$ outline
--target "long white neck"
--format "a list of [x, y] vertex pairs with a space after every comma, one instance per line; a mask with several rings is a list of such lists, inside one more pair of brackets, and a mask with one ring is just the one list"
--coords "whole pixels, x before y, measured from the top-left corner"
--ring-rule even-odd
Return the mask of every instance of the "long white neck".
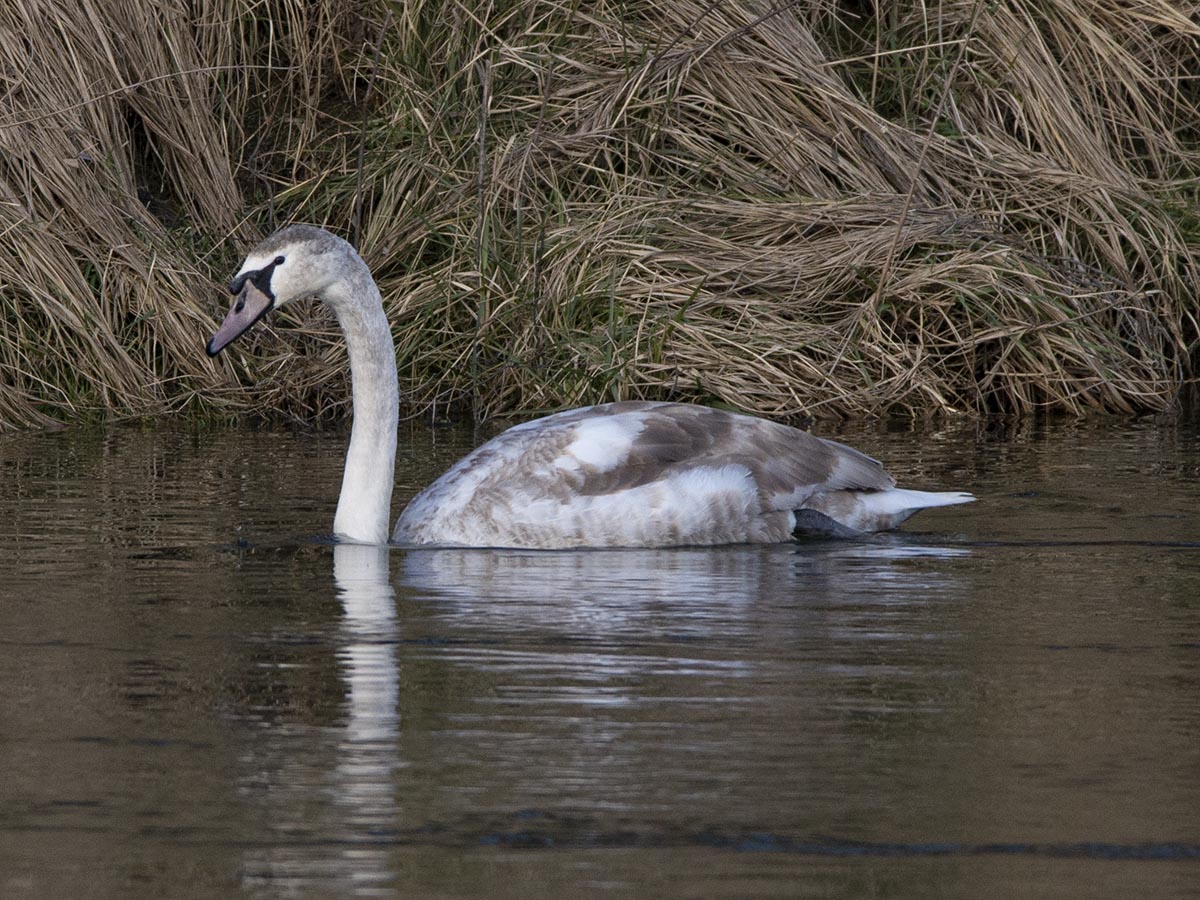
[[398, 425], [398, 385], [394, 346], [379, 291], [364, 263], [356, 259], [352, 271], [324, 291], [324, 300], [334, 311], [344, 332], [351, 366], [353, 419], [340, 496], [334, 521], [334, 534], [351, 541], [382, 544], [388, 541]]

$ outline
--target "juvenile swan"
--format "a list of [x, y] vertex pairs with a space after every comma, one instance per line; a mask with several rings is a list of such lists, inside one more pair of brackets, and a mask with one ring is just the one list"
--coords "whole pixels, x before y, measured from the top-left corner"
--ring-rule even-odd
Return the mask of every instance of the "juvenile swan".
[[[673, 403], [616, 402], [564, 412], [512, 427], [466, 456], [410, 502], [391, 533], [392, 540], [400, 544], [538, 548], [666, 546], [782, 542], [800, 530], [841, 536], [893, 528], [922, 508], [969, 502], [975, 498], [963, 492], [936, 493], [899, 489], [879, 462], [847, 446], [770, 421], [699, 406]], [[365, 263], [348, 243], [314, 226], [289, 225], [252, 250], [229, 287], [235, 298], [222, 324], [206, 346], [213, 357], [273, 309], [312, 295], [330, 305], [345, 334], [352, 377], [353, 425], [333, 528], [341, 539], [366, 543], [387, 542], [398, 425], [398, 394], [395, 352], [379, 291]]]

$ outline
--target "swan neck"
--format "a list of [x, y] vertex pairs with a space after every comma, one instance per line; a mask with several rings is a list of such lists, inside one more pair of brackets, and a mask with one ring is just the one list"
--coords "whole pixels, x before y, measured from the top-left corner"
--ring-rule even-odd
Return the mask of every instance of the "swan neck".
[[364, 264], [355, 258], [354, 272], [325, 291], [325, 299], [335, 313], [344, 332], [351, 369], [353, 416], [342, 486], [334, 522], [334, 532], [341, 538], [356, 542], [382, 544], [388, 540], [398, 424], [398, 387], [394, 345], [379, 291]]

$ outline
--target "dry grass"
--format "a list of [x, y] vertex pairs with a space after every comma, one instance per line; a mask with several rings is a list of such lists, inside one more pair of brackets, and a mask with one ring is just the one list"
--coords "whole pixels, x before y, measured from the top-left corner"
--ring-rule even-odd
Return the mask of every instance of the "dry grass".
[[212, 0], [147, 8], [126, 0], [13, 0], [0, 10], [0, 424], [21, 425], [105, 410], [129, 416], [184, 409], [321, 417], [345, 411], [344, 355], [332, 321], [316, 308], [297, 310], [214, 364], [201, 350], [225, 303], [220, 287], [250, 240], [284, 220], [316, 221], [352, 236], [361, 182], [361, 244], [391, 306], [404, 391], [414, 411], [471, 407], [478, 416], [626, 397], [691, 397], [783, 416], [1165, 409], [1193, 372], [1200, 223], [1195, 214], [1200, 4], [1160, 0], [964, 0], [888, 5], [882, 17], [865, 0], [677, 0], [671, 4], [409, 1], [386, 12], [382, 3]]

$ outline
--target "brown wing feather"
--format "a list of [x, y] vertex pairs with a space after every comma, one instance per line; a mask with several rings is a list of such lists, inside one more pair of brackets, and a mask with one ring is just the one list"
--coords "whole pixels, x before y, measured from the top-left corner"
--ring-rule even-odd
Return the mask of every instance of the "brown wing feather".
[[582, 470], [575, 488], [579, 493], [592, 495], [618, 492], [663, 478], [675, 472], [698, 467], [745, 466], [751, 472], [768, 507], [780, 508], [771, 498], [781, 499], [807, 490], [878, 489], [893, 487], [895, 482], [878, 461], [844, 445], [816, 437], [804, 431], [767, 420], [716, 409], [689, 405], [624, 402], [563, 414], [563, 425], [587, 416], [637, 414], [643, 426], [621, 465], [609, 471]]

